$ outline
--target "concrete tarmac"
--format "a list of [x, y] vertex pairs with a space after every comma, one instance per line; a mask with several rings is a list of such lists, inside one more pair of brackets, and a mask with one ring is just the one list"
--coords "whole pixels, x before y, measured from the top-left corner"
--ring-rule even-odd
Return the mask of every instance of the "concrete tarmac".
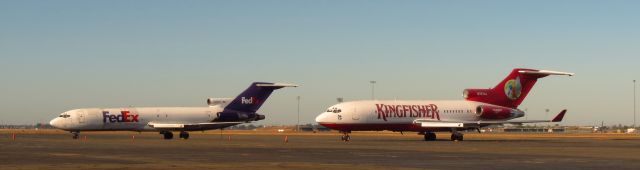
[[[141, 133], [133, 132], [82, 132], [80, 140], [73, 140], [68, 132], [58, 131], [0, 131], [0, 169], [185, 169], [189, 168], [206, 169], [357, 169], [640, 169], [640, 136], [625, 134], [481, 134], [467, 133], [464, 141], [458, 142], [448, 141], [449, 133], [438, 133], [438, 141], [422, 141], [422, 137], [413, 133], [367, 132], [354, 133], [350, 142], [339, 141], [340, 134], [336, 132], [312, 133], [290, 133], [239, 131], [222, 131], [192, 132], [189, 140], [178, 139], [164, 140], [159, 134], [150, 132]], [[16, 139], [11, 138], [15, 132]]]

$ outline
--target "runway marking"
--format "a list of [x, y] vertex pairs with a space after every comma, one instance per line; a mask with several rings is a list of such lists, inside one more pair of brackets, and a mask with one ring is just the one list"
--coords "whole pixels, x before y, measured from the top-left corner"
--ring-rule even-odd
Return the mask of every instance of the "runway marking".
[[81, 156], [81, 154], [67, 153], [49, 153], [49, 155], [56, 156]]
[[438, 157], [445, 158], [461, 158], [464, 156], [459, 156], [445, 155], [438, 155]]

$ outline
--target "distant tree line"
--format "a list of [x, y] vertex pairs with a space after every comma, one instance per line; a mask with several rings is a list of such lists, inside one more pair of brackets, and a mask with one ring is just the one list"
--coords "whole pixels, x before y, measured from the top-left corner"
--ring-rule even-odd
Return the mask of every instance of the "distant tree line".
[[54, 127], [53, 127], [48, 124], [47, 124], [37, 123], [39, 124], [31, 125], [0, 125], [0, 129], [37, 129], [35, 128], [42, 129], [54, 129]]

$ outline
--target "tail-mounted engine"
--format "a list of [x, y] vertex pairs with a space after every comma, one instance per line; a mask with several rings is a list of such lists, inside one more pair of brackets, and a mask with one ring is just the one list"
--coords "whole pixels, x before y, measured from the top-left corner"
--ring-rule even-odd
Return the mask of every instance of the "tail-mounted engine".
[[221, 105], [225, 105], [229, 103], [229, 102], [234, 99], [228, 98], [208, 98], [207, 101], [206, 101], [209, 106]]
[[517, 109], [513, 109], [505, 107], [496, 106], [484, 105], [480, 105], [476, 107], [476, 114], [480, 117], [486, 119], [504, 119], [515, 118], [524, 116], [525, 113], [522, 111]]

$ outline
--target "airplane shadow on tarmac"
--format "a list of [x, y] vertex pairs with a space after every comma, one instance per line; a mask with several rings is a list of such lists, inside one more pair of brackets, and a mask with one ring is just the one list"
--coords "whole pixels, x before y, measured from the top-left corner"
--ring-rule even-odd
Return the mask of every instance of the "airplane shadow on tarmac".
[[411, 142], [441, 142], [471, 142], [475, 143], [492, 142], [552, 142], [557, 140], [541, 139], [476, 139], [478, 140], [470, 139], [466, 139], [462, 141], [452, 141], [448, 139], [437, 139], [434, 141], [425, 141], [421, 139], [359, 139], [353, 139], [352, 137], [352, 141], [368, 141], [375, 142], [373, 141], [386, 142], [396, 142], [400, 141]]

